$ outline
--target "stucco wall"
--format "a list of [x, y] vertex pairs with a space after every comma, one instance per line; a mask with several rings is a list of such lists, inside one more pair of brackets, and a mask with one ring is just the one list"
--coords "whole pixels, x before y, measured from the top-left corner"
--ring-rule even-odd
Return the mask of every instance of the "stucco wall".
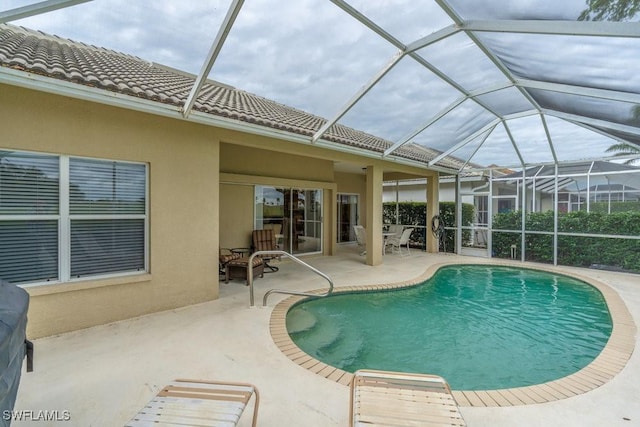
[[242, 247], [250, 247], [251, 243], [251, 231], [254, 227], [254, 188], [252, 185], [236, 184], [220, 184], [220, 247], [228, 249]]
[[[250, 147], [222, 143], [220, 150], [221, 163], [220, 168], [221, 172], [228, 173], [301, 180], [332, 182], [334, 177], [333, 161]], [[247, 139], [259, 139], [255, 137], [247, 135]]]
[[145, 162], [149, 165], [150, 244], [149, 248], [150, 274], [95, 281], [91, 280], [26, 288], [31, 296], [28, 329], [29, 337], [36, 338], [217, 298], [218, 286], [215, 258], [218, 246], [219, 144], [211, 128], [188, 123], [4, 85], [0, 85], [0, 114], [2, 129], [0, 148], [130, 161]]

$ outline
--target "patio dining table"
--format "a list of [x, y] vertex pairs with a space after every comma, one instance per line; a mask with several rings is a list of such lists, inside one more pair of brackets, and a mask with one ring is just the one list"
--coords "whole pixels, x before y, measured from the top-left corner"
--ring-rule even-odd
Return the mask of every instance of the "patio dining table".
[[386, 255], [386, 251], [387, 239], [392, 236], [394, 236], [397, 234], [394, 232], [383, 231], [382, 233], [383, 237], [383, 255]]

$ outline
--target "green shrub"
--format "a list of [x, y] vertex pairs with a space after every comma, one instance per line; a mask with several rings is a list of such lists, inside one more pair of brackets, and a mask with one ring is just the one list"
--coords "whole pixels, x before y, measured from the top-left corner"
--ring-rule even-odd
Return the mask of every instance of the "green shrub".
[[[640, 211], [640, 202], [634, 201], [628, 201], [624, 202], [611, 202], [610, 207], [612, 213], [619, 212], [636, 211], [636, 212]], [[609, 209], [609, 202], [592, 202], [590, 205], [590, 212], [596, 212], [607, 213]]]
[[[609, 237], [562, 236], [558, 237], [558, 263], [564, 265], [586, 267], [594, 266], [640, 272], [640, 240]], [[570, 233], [640, 236], [640, 211], [626, 211], [610, 213], [578, 211], [558, 214], [558, 231]], [[553, 262], [553, 236], [530, 233], [526, 231], [553, 231], [553, 211], [528, 213], [525, 219], [525, 246], [526, 260], [547, 263]], [[522, 219], [521, 211], [496, 214], [493, 219], [492, 247], [494, 256], [500, 258], [511, 258], [511, 245], [516, 245], [517, 253], [520, 254], [520, 233], [501, 232], [496, 230], [519, 230]]]

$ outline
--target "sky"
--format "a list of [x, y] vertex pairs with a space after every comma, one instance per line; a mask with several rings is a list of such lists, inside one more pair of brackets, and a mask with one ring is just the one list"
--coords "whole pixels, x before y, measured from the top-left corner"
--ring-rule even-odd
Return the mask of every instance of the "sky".
[[[209, 77], [229, 85], [326, 118], [331, 119], [392, 60], [398, 49], [328, 0], [246, 0]], [[178, 1], [174, 0], [95, 0], [90, 2], [10, 23], [94, 45], [132, 54], [146, 60], [198, 74], [231, 2], [227, 0]], [[402, 140], [422, 127], [463, 95], [459, 88], [470, 92], [509, 82], [467, 35], [458, 34], [417, 51], [421, 58], [452, 79], [456, 88], [410, 57], [404, 57], [338, 122], [395, 142]], [[610, 38], [590, 39], [580, 44], [567, 37], [484, 33], [479, 37], [523, 78], [535, 80], [552, 77], [555, 81], [577, 85], [592, 84], [604, 89], [640, 93], [640, 39], [617, 40], [613, 50]], [[511, 166], [520, 162], [518, 154], [528, 163], [553, 160], [553, 150], [561, 160], [592, 152], [597, 156], [615, 141], [559, 119], [546, 120], [553, 141], [569, 138], [573, 143], [551, 148], [539, 114], [499, 123], [481, 147], [477, 149], [485, 134], [480, 135], [452, 154], [485, 166], [492, 164]], [[453, 24], [452, 18], [433, 0], [353, 0], [348, 3], [405, 45]], [[450, 0], [453, 9], [465, 19], [575, 19], [585, 7], [585, 0], [542, 1], [526, 0], [484, 0], [480, 8], [477, 1]], [[463, 142], [481, 127], [492, 125], [496, 117], [472, 101], [468, 100], [411, 140], [443, 151]], [[531, 105], [517, 90], [483, 94], [482, 101], [500, 111], [519, 112]], [[632, 103], [619, 102], [597, 106], [600, 110], [611, 111], [617, 121], [624, 122]], [[0, 11], [34, 3], [29, 1], [5, 0], [0, 3]], [[593, 99], [572, 100], [584, 104], [585, 111], [598, 115], [590, 106]], [[556, 104], [562, 102], [542, 91], [540, 97]], [[517, 151], [508, 136], [508, 132], [518, 136]], [[579, 152], [572, 148], [577, 143], [588, 148]]]

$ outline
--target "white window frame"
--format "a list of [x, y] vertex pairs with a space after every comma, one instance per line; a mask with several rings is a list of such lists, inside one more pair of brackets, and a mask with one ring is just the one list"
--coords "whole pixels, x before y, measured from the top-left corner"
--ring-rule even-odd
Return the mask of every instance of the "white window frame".
[[[50, 155], [57, 158], [59, 163], [59, 213], [55, 215], [40, 215], [36, 217], [17, 215], [0, 215], [1, 220], [27, 220], [31, 219], [44, 220], [58, 220], [58, 280], [31, 282], [18, 284], [22, 287], [26, 287], [92, 280], [107, 278], [144, 274], [149, 272], [149, 163], [98, 158], [34, 152], [23, 150], [5, 149], [8, 151], [28, 153], [33, 154]], [[130, 271], [101, 274], [72, 278], [70, 273], [71, 265], [71, 221], [83, 219], [144, 219], [144, 263], [144, 271]], [[90, 215], [70, 214], [70, 196], [69, 192], [70, 176], [70, 162], [71, 158], [80, 159], [87, 159], [128, 164], [144, 165], [145, 171], [145, 214]]]

